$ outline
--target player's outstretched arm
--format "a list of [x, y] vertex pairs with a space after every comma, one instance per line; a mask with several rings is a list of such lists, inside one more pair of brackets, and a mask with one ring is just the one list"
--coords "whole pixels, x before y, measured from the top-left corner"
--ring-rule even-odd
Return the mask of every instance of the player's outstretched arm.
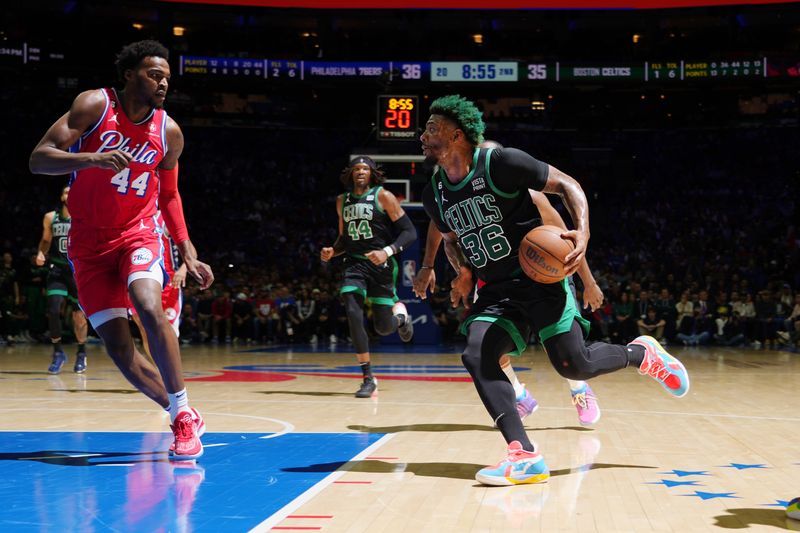
[[565, 267], [566, 275], [570, 275], [576, 272], [582, 259], [584, 258], [590, 235], [589, 228], [588, 202], [580, 184], [573, 178], [550, 165], [547, 180], [542, 192], [557, 194], [563, 198], [564, 204], [568, 210], [575, 225], [575, 230], [565, 232], [562, 236], [572, 239], [576, 248], [565, 257]]
[[56, 121], [48, 130], [32, 152], [29, 161], [30, 171], [35, 174], [60, 175], [91, 167], [109, 168], [118, 171], [126, 168], [132, 158], [131, 154], [117, 150], [101, 153], [69, 153], [69, 148], [76, 143], [82, 134], [94, 127], [102, 117], [106, 106], [106, 98], [101, 89], [81, 93], [74, 101], [69, 111]]
[[442, 234], [444, 241], [444, 247], [445, 253], [451, 265], [457, 273], [457, 277], [451, 282], [451, 287], [450, 298], [452, 307], [458, 307], [459, 304], [463, 304], [465, 308], [469, 308], [471, 304], [469, 296], [474, 285], [471, 268], [459, 245], [457, 235], [453, 232]]
[[55, 215], [55, 211], [50, 211], [44, 215], [43, 222], [43, 229], [42, 236], [39, 243], [36, 261], [36, 266], [43, 266], [46, 261], [46, 255], [49, 251], [52, 240], [52, 222]]
[[[584, 288], [583, 298], [584, 302], [584, 308], [589, 307], [594, 311], [601, 306], [604, 299], [603, 293], [592, 274], [585, 255], [584, 255], [576, 272], [583, 282]], [[546, 195], [537, 191], [529, 190], [529, 193], [534, 203], [542, 216], [542, 220], [544, 224], [557, 226], [567, 231], [567, 227], [562, 217], [552, 205]]]
[[424, 256], [422, 264], [413, 280], [413, 291], [420, 299], [426, 299], [428, 289], [432, 294], [435, 289], [436, 278], [434, 268], [435, 258], [443, 238], [441, 233], [434, 222], [430, 221], [428, 226]]
[[321, 261], [326, 262], [330, 261], [332, 258], [344, 253], [343, 229], [344, 225], [342, 217], [342, 207], [344, 200], [344, 195], [338, 195], [336, 203], [336, 209], [338, 217], [338, 233], [337, 238], [332, 247], [323, 247], [320, 252], [320, 257]]
[[166, 134], [168, 150], [161, 162], [158, 172], [159, 178], [159, 204], [169, 233], [175, 243], [184, 262], [187, 271], [200, 285], [201, 289], [206, 289], [214, 282], [213, 272], [209, 265], [199, 261], [195, 247], [189, 238], [184, 216], [181, 198], [178, 189], [178, 161], [184, 146], [184, 140], [182, 132], [177, 124], [172, 119], [168, 118], [166, 128]]

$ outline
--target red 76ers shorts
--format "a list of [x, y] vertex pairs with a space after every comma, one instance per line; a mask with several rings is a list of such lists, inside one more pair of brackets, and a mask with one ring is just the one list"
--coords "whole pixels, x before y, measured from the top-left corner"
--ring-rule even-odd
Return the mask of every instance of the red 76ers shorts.
[[126, 318], [129, 305], [128, 286], [137, 279], [152, 279], [164, 286], [168, 280], [164, 267], [163, 256], [164, 252], [160, 232], [160, 217], [155, 216], [139, 220], [138, 224], [126, 230], [89, 228], [73, 222], [69, 236], [68, 253], [75, 276], [79, 303], [94, 328], [114, 318]]

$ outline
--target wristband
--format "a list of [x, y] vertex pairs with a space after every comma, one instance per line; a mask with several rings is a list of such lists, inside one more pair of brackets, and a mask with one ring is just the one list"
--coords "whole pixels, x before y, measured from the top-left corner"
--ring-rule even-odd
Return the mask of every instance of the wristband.
[[388, 246], [387, 246], [382, 249], [387, 255], [387, 259], [395, 254], [393, 247], [390, 245]]
[[431, 265], [425, 265], [423, 264], [420, 268], [419, 270], [428, 269], [432, 269], [435, 268]]

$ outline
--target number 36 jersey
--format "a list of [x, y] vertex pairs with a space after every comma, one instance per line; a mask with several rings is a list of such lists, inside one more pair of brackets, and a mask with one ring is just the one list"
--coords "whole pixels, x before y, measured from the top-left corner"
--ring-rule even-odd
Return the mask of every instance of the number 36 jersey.
[[381, 186], [371, 187], [361, 196], [349, 191], [343, 194], [341, 212], [343, 227], [344, 249], [349, 256], [362, 258], [368, 252], [381, 249], [393, 243], [392, 224], [391, 220], [382, 207], [378, 198]]
[[519, 244], [530, 229], [541, 223], [540, 215], [532, 201], [527, 189], [542, 190], [547, 181], [550, 166], [515, 148], [475, 149], [469, 174], [458, 183], [451, 183], [443, 169], [439, 168], [433, 175], [429, 185], [423, 190], [423, 204], [426, 212], [442, 233], [455, 232], [464, 255], [471, 263], [478, 278], [487, 284], [519, 277], [521, 272], [518, 260]]
[[141, 219], [153, 217], [158, 210], [157, 202], [159, 187], [157, 169], [167, 150], [166, 141], [166, 129], [167, 113], [162, 109], [153, 109], [144, 120], [134, 123], [126, 116], [116, 91], [108, 88], [102, 90], [106, 100], [105, 109], [99, 121], [83, 134], [76, 144], [70, 148], [70, 152], [101, 153], [119, 150], [129, 153], [132, 157], [129, 166], [119, 172], [109, 169], [94, 167], [86, 168], [72, 173], [68, 206], [74, 227], [90, 227], [100, 229], [127, 229], [138, 223]]

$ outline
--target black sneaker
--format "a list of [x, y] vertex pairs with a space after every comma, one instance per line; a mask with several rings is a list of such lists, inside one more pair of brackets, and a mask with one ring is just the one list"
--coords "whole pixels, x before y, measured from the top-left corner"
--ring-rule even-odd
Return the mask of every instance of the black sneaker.
[[402, 322], [397, 331], [399, 336], [403, 342], [407, 343], [411, 341], [414, 333], [414, 329], [411, 316], [408, 314], [400, 314], [396, 316], [401, 317]]
[[355, 393], [355, 397], [360, 398], [367, 398], [371, 397], [373, 393], [377, 390], [377, 379], [373, 377], [366, 377], [363, 381], [359, 390]]
[[81, 374], [85, 372], [87, 367], [86, 362], [86, 352], [77, 352], [76, 356], [76, 360], [74, 366], [74, 373]]

